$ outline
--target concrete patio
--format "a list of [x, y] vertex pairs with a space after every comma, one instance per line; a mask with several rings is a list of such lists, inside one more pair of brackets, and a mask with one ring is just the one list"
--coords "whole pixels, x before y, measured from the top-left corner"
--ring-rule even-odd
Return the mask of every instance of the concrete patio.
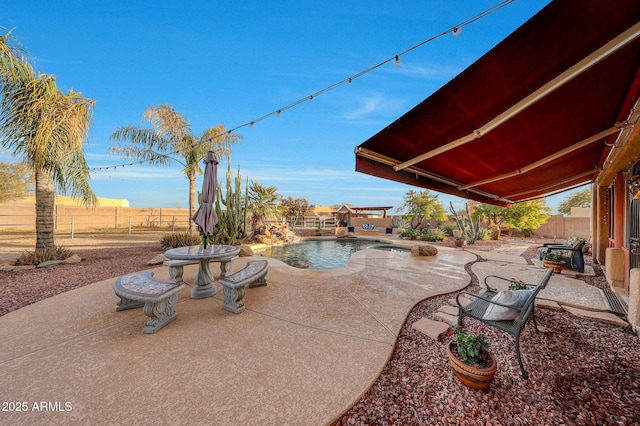
[[[354, 253], [347, 268], [325, 271], [300, 270], [271, 259], [266, 287], [249, 289], [245, 298], [247, 310], [238, 316], [222, 309], [222, 290], [210, 299], [191, 300], [189, 286], [180, 293], [177, 306], [178, 318], [155, 335], [141, 334], [145, 316], [141, 309], [115, 312], [116, 297], [112, 287], [116, 277], [47, 299], [0, 317], [0, 387], [3, 391], [3, 401], [26, 402], [26, 412], [0, 412], [1, 424], [301, 424], [316, 425], [331, 424], [373, 384], [393, 352], [395, 341], [409, 311], [423, 299], [460, 290], [471, 282], [463, 266], [477, 258], [470, 250], [439, 247], [438, 256], [417, 258], [405, 253], [369, 249]], [[554, 275], [540, 297], [547, 301], [581, 309], [608, 316], [600, 291], [572, 277]], [[535, 282], [544, 270], [517, 260], [528, 244], [501, 245], [493, 252], [477, 252], [490, 261], [477, 263], [471, 268], [481, 281], [489, 273]], [[193, 282], [197, 266], [185, 267], [185, 282]], [[151, 268], [158, 280], [168, 279], [167, 268]], [[240, 258], [234, 266], [237, 271], [253, 258]], [[44, 401], [48, 412], [34, 410]], [[219, 267], [211, 265], [215, 276], [219, 277]]]

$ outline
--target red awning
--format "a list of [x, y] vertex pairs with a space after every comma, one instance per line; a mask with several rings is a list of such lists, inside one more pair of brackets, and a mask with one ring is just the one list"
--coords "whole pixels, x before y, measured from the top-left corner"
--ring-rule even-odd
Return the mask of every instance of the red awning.
[[640, 10], [637, 0], [555, 0], [499, 44], [446, 85], [380, 132], [356, 148], [356, 171], [482, 202], [503, 205], [534, 198], [596, 179], [613, 145], [623, 135], [629, 132], [637, 119], [632, 114], [640, 95]]

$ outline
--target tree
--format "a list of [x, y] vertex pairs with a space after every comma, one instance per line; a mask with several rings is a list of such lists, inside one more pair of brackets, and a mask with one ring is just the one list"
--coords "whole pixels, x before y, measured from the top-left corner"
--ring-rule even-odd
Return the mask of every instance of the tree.
[[509, 207], [499, 207], [494, 205], [484, 204], [475, 204], [472, 213], [472, 217], [476, 218], [480, 215], [487, 219], [490, 224], [512, 227], [520, 230], [535, 229], [544, 223], [550, 216], [551, 210], [546, 204], [545, 199], [532, 200], [516, 203]]
[[[175, 111], [174, 107], [167, 104], [159, 104], [146, 109], [143, 114], [143, 119], [151, 124], [151, 128], [143, 128], [133, 125], [118, 127], [111, 136], [111, 141], [122, 142], [129, 142], [129, 146], [114, 146], [110, 148], [110, 152], [125, 158], [165, 166], [172, 160], [177, 162], [183, 166], [183, 172], [189, 181], [189, 219], [195, 213], [196, 191], [196, 177], [203, 172], [199, 164], [209, 150], [213, 151], [219, 158], [223, 155], [229, 156], [232, 144], [241, 139], [241, 136], [226, 131], [225, 126], [221, 124], [205, 130], [199, 137], [195, 137], [192, 132], [191, 126], [187, 120]], [[189, 232], [193, 232], [193, 222], [189, 220]], [[179, 156], [181, 160], [175, 159], [173, 155]]]
[[33, 185], [32, 174], [27, 165], [23, 163], [13, 163], [0, 162], [0, 180], [3, 184], [0, 188], [0, 203], [21, 198], [29, 192]]
[[291, 196], [287, 198], [281, 197], [280, 199], [281, 207], [283, 212], [283, 216], [288, 220], [291, 218], [304, 217], [309, 209], [309, 204], [307, 199], [303, 198], [299, 198], [295, 199]]
[[403, 219], [410, 223], [411, 229], [418, 229], [422, 224], [423, 220], [429, 219], [446, 220], [447, 216], [446, 209], [438, 199], [438, 195], [431, 195], [428, 190], [422, 190], [418, 192], [411, 190], [404, 196], [403, 202], [399, 208], [402, 211], [407, 211], [402, 215]]
[[57, 89], [55, 76], [42, 74], [38, 75], [18, 49], [12, 48], [8, 35], [0, 38], [0, 86], [2, 97], [0, 104], [0, 142], [3, 147], [10, 149], [34, 172], [36, 205], [36, 252], [54, 251], [55, 247], [53, 227], [54, 223], [55, 192], [69, 193], [74, 197], [80, 198], [85, 205], [96, 205], [96, 197], [89, 185], [90, 177], [82, 146], [91, 124], [94, 101], [83, 97], [81, 93], [71, 90], [65, 95]]
[[572, 207], [591, 207], [591, 192], [589, 188], [586, 189], [577, 192], [572, 195], [567, 196], [558, 206], [558, 212], [564, 215], [570, 215]]
[[255, 181], [251, 181], [248, 193], [248, 209], [251, 215], [251, 222], [252, 230], [255, 230], [257, 225], [260, 221], [270, 217], [277, 216], [279, 212], [277, 202], [278, 198], [277, 187], [273, 186], [264, 186]]

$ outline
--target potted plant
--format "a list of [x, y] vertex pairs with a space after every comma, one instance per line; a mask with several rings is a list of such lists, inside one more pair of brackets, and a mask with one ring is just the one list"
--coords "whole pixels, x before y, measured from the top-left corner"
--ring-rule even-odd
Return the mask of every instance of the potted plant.
[[456, 247], [461, 247], [465, 245], [466, 244], [466, 240], [461, 236], [457, 236], [459, 237], [454, 237], [454, 242]]
[[526, 290], [527, 288], [521, 280], [519, 281], [517, 281], [513, 278], [511, 278], [508, 290]]
[[562, 254], [550, 251], [544, 254], [543, 259], [543, 264], [545, 268], [553, 268], [555, 273], [560, 273], [565, 266], [565, 262], [563, 258]]
[[489, 346], [485, 333], [469, 333], [465, 331], [460, 327], [456, 327], [453, 331], [453, 341], [447, 345], [447, 352], [450, 363], [457, 378], [465, 385], [471, 388], [481, 390], [489, 387], [497, 369], [497, 363], [494, 357], [488, 350]]

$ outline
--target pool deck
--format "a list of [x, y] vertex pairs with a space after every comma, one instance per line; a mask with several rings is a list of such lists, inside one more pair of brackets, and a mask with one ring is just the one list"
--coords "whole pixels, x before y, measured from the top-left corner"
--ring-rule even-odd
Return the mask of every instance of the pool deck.
[[[269, 258], [268, 286], [248, 289], [245, 300], [247, 310], [238, 316], [223, 309], [221, 287], [213, 298], [191, 300], [189, 285], [179, 295], [177, 319], [154, 335], [141, 334], [145, 316], [141, 309], [116, 312], [115, 277], [41, 301], [0, 317], [0, 387], [3, 401], [26, 402], [27, 411], [0, 412], [0, 424], [164, 424], [329, 425], [338, 418], [371, 387], [393, 353], [395, 341], [411, 308], [423, 299], [464, 289], [471, 281], [463, 266], [477, 257], [468, 250], [439, 247], [438, 256], [417, 258], [405, 253], [370, 249], [355, 253], [347, 267], [335, 270], [317, 271], [296, 269]], [[534, 277], [544, 274], [543, 268], [506, 261], [487, 268], [491, 262], [478, 263], [478, 276], [497, 271]], [[197, 266], [185, 266], [185, 281], [193, 283]], [[168, 280], [166, 267], [150, 269], [158, 280]], [[242, 268], [251, 257], [237, 259], [234, 270]], [[597, 303], [596, 299], [580, 301], [583, 307]], [[54, 411], [38, 411], [41, 402]], [[514, 246], [510, 253], [524, 250], [527, 246]], [[212, 265], [212, 270], [217, 279], [220, 267]], [[554, 275], [553, 280], [568, 280], [573, 279]]]

